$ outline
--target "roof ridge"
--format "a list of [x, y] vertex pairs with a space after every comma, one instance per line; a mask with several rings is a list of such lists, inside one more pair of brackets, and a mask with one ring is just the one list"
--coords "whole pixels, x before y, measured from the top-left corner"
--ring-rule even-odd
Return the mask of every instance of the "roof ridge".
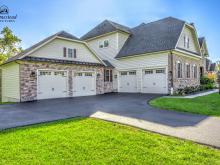
[[147, 25], [153, 23], [154, 23], [168, 19], [173, 19], [183, 22], [187, 22], [173, 17], [172, 16], [168, 16], [170, 17], [166, 17], [155, 21], [152, 21], [144, 24]]

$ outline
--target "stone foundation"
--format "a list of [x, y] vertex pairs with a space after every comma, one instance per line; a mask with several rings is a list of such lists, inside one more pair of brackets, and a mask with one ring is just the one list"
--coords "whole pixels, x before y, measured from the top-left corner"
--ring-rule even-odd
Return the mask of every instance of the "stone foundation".
[[[100, 66], [89, 66], [85, 65], [65, 64], [59, 64], [43, 62], [31, 62], [25, 61], [20, 64], [20, 94], [21, 100], [22, 102], [26, 101], [30, 101], [37, 100], [37, 70], [40, 69], [47, 69], [62, 70], [66, 70], [68, 73], [68, 96], [71, 97], [73, 96], [73, 88], [72, 83], [73, 85], [73, 79], [72, 77], [74, 72], [81, 71], [92, 71], [96, 72], [96, 94], [102, 94], [105, 92], [104, 87], [104, 67]], [[34, 75], [30, 76], [32, 73], [36, 73]]]
[[113, 88], [113, 82], [104, 82], [104, 92], [106, 93], [110, 93], [114, 91]]

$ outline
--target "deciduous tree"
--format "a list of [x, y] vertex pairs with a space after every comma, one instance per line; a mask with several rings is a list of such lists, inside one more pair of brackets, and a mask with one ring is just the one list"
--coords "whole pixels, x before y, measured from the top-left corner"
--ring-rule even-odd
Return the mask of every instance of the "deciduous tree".
[[13, 34], [12, 30], [7, 27], [4, 27], [1, 32], [0, 35], [0, 64], [4, 63], [7, 59], [13, 56], [22, 51], [22, 48], [20, 47], [21, 39], [20, 39], [15, 35]]

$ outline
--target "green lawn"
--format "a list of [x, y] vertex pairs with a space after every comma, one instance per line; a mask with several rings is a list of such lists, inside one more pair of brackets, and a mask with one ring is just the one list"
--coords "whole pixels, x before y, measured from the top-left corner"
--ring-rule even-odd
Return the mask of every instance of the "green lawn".
[[217, 93], [213, 93], [215, 94], [212, 94], [195, 98], [191, 99], [187, 98], [158, 98], [150, 101], [150, 105], [152, 105], [152, 106], [164, 109], [171, 110], [186, 112], [201, 114], [206, 115], [220, 116], [220, 95]]
[[131, 127], [90, 118], [79, 118], [77, 119], [65, 120], [46, 124], [42, 124], [3, 131], [0, 132], [0, 164], [53, 164], [133, 164], [213, 164], [220, 164], [220, 150], [214, 149], [187, 141], [148, 132]]

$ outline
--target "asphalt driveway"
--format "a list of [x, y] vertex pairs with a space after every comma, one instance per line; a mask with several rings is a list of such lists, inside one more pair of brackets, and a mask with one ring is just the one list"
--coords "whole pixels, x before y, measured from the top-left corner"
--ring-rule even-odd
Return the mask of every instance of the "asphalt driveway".
[[0, 105], [0, 129], [4, 129], [38, 123], [74, 117], [80, 116], [89, 117], [93, 117], [115, 122], [126, 124], [159, 133], [178, 137], [195, 141], [201, 143], [214, 146], [220, 148], [220, 118], [215, 117], [211, 117], [171, 111], [161, 110], [150, 107], [147, 103], [150, 99], [161, 96], [160, 95], [144, 94], [118, 94], [108, 94], [93, 96], [72, 98], [56, 99], [46, 100], [31, 102], [7, 105]]

